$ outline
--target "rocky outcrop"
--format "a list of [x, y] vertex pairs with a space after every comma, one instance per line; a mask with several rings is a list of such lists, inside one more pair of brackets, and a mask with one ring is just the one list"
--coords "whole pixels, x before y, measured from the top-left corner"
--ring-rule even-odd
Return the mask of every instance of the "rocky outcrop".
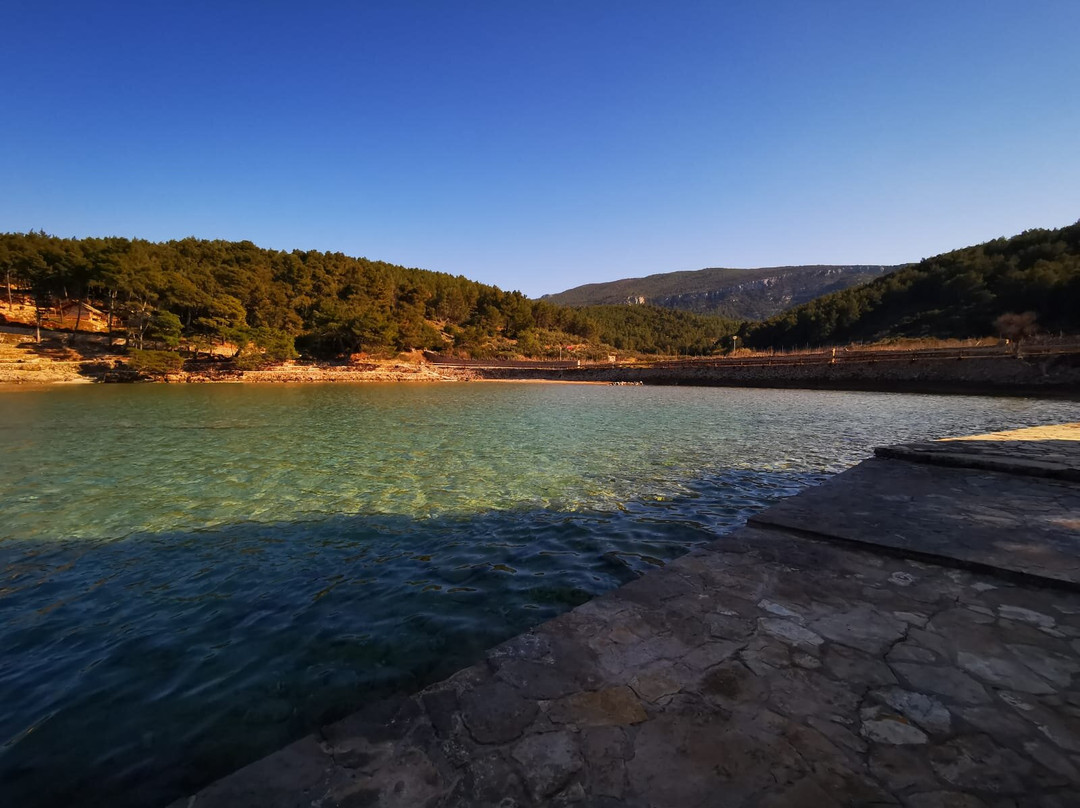
[[719, 289], [661, 296], [646, 301], [655, 305], [694, 312], [763, 320], [820, 296], [866, 283], [895, 268], [882, 266], [830, 266], [826, 267], [802, 268], [798, 271], [782, 271]]
[[84, 360], [73, 352], [69, 353], [61, 347], [51, 351], [36, 352], [23, 346], [23, 337], [16, 335], [0, 334], [0, 384], [46, 384], [88, 382], [93, 380], [83, 373]]
[[899, 268], [895, 266], [867, 265], [812, 265], [746, 269], [711, 268], [694, 271], [680, 271], [585, 285], [544, 297], [553, 302], [574, 306], [606, 304], [649, 304], [707, 314], [716, 314], [742, 319], [766, 319], [786, 309], [829, 293], [865, 283]]

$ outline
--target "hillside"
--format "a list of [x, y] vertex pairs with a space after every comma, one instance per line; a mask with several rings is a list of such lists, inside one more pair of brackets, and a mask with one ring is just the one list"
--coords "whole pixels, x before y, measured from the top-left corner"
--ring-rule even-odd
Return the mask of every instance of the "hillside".
[[541, 298], [554, 303], [577, 307], [604, 304], [650, 304], [661, 307], [739, 319], [759, 320], [773, 316], [787, 309], [826, 294], [866, 283], [896, 269], [891, 266], [851, 265], [814, 265], [752, 269], [714, 268], [666, 273], [602, 283], [588, 284]]
[[902, 337], [964, 338], [1000, 334], [1020, 337], [1034, 332], [1080, 334], [1080, 222], [1060, 229], [1038, 229], [940, 255], [903, 268], [863, 286], [824, 296], [785, 312], [765, 322], [743, 327], [744, 344], [751, 347], [836, 344]]
[[5, 300], [0, 320], [79, 332], [97, 332], [130, 348], [180, 350], [203, 356], [230, 345], [247, 364], [285, 360], [299, 352], [314, 357], [399, 353], [418, 349], [479, 358], [560, 356], [567, 350], [578, 359], [606, 357], [614, 350], [647, 353], [670, 349], [689, 354], [711, 353], [722, 336], [734, 333], [736, 323], [649, 307], [632, 313], [624, 307], [584, 311], [526, 297], [461, 277], [335, 253], [265, 250], [251, 243], [187, 239], [159, 243], [121, 238], [64, 239], [38, 232], [0, 234], [0, 294]]

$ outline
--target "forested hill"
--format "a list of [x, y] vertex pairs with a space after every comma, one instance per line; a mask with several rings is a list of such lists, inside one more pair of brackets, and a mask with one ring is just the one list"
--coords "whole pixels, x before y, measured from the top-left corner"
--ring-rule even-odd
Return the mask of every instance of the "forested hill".
[[693, 271], [680, 271], [581, 286], [556, 294], [543, 296], [544, 300], [571, 306], [583, 306], [603, 304], [649, 304], [669, 308], [741, 319], [764, 319], [825, 294], [866, 283], [898, 268], [887, 266], [853, 265], [815, 265], [753, 269], [712, 268]]
[[110, 331], [126, 338], [128, 346], [200, 349], [222, 343], [251, 347], [268, 358], [288, 358], [296, 348], [318, 356], [427, 349], [477, 357], [558, 355], [569, 346], [579, 358], [605, 356], [612, 346], [632, 352], [676, 351], [695, 354], [712, 352], [722, 337], [736, 332], [736, 322], [651, 309], [630, 313], [624, 307], [579, 311], [447, 274], [318, 251], [285, 252], [262, 249], [251, 243], [186, 239], [162, 243], [116, 238], [64, 239], [38, 233], [0, 235], [0, 274], [6, 303], [18, 299], [33, 305], [41, 322], [44, 313], [76, 300], [94, 306], [107, 316]]
[[1026, 331], [1080, 333], [1080, 222], [1057, 230], [1039, 229], [936, 256], [892, 273], [869, 284], [816, 299], [759, 324], [749, 324], [744, 331], [745, 343], [752, 347], [835, 344], [893, 337], [982, 337], [998, 332], [1023, 336]]

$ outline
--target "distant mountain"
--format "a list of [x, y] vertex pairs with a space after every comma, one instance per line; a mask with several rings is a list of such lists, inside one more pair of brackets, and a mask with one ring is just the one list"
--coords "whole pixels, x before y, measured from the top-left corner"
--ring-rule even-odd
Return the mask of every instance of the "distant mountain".
[[740, 319], [764, 320], [790, 308], [827, 294], [867, 283], [899, 268], [895, 266], [853, 265], [812, 265], [750, 269], [710, 268], [694, 271], [680, 271], [581, 286], [541, 298], [554, 303], [576, 307], [606, 304], [648, 304], [668, 308]]

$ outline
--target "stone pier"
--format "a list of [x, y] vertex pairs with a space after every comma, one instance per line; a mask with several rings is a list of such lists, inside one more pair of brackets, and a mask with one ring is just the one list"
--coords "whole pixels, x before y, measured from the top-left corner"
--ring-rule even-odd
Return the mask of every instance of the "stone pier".
[[491, 650], [481, 662], [408, 698], [373, 705], [219, 781], [174, 806], [324, 806], [716, 806], [907, 806], [911, 808], [1063, 808], [1080, 805], [1080, 424], [884, 449], [861, 465], [760, 514], [747, 527]]

